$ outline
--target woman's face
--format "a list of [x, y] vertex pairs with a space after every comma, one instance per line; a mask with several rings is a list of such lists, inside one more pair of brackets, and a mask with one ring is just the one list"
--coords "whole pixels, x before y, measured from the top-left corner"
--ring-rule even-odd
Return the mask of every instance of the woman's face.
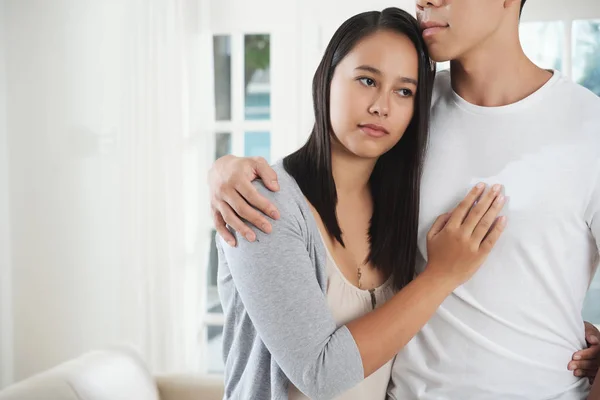
[[[330, 92], [330, 120], [333, 131], [333, 141], [342, 145], [345, 150], [361, 158], [378, 158], [396, 145], [403, 135], [413, 116], [418, 74], [418, 56], [414, 45], [406, 36], [390, 31], [382, 30], [362, 39], [356, 45], [336, 67], [331, 83]], [[331, 144], [336, 148], [336, 143]]]

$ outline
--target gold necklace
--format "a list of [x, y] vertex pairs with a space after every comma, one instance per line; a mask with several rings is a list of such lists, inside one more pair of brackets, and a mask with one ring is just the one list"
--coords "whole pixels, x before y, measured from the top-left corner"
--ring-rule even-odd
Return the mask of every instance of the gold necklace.
[[351, 250], [349, 246], [348, 245], [347, 251], [351, 253], [350, 254], [352, 257], [353, 263], [354, 261], [357, 265], [357, 276], [358, 288], [362, 290], [362, 284], [361, 280], [362, 274], [362, 264], [359, 263], [355, 253]]
[[358, 287], [360, 289], [362, 289], [361, 278], [362, 274], [361, 270], [361, 266], [359, 265], [357, 269]]

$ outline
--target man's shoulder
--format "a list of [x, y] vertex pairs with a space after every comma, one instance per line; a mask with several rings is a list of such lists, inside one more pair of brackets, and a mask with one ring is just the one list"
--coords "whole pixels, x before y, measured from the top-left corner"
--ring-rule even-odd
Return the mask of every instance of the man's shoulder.
[[590, 102], [597, 106], [600, 104], [600, 99], [599, 95], [595, 93], [591, 90], [581, 84], [574, 81], [568, 78], [564, 77], [562, 80], [563, 85], [569, 90], [579, 99]]
[[562, 77], [560, 84], [560, 92], [556, 95], [564, 105], [560, 108], [566, 111], [567, 115], [572, 126], [586, 138], [585, 142], [592, 146], [600, 152], [600, 97], [589, 89], [578, 83], [566, 77]]
[[560, 78], [558, 88], [561, 90], [564, 97], [561, 97], [562, 100], [578, 108], [583, 112], [588, 112], [592, 117], [600, 118], [600, 99], [599, 95], [582, 85], [563, 75]]

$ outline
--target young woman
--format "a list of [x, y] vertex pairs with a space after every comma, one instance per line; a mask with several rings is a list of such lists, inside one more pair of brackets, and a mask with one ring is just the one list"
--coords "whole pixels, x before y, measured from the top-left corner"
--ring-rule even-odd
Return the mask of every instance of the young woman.
[[385, 399], [393, 357], [422, 327], [448, 295], [476, 272], [502, 233], [506, 220], [497, 217], [504, 200], [499, 187], [476, 186], [454, 210], [438, 218], [428, 235], [428, 263], [424, 271], [414, 279], [417, 250], [417, 229], [421, 168], [425, 152], [434, 69], [415, 18], [395, 7], [378, 12], [366, 12], [348, 19], [334, 34], [313, 79], [315, 124], [306, 145], [274, 166], [282, 189], [274, 194], [256, 181], [259, 191], [282, 211], [269, 236], [257, 230], [255, 243], [240, 239], [234, 248], [219, 240], [219, 291], [226, 318], [224, 330], [225, 397], [239, 399], [326, 399]]

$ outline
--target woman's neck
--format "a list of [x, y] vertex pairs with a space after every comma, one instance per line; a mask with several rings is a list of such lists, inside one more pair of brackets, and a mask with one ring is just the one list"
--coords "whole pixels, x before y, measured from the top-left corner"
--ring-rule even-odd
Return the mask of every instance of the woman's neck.
[[332, 142], [332, 171], [338, 197], [340, 196], [361, 194], [370, 191], [369, 186], [369, 181], [377, 160], [373, 159], [357, 157], [357, 156], [340, 147], [343, 147], [338, 143], [334, 146]]

